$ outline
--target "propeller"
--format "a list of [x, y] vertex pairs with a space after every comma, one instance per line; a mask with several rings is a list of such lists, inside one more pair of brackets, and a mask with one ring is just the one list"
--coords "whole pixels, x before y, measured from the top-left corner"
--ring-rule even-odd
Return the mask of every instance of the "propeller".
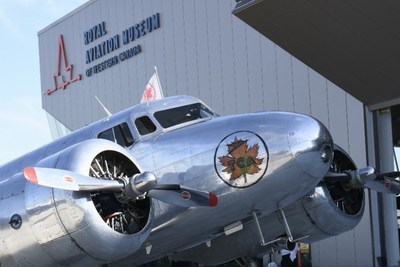
[[118, 193], [122, 193], [122, 200], [127, 201], [144, 198], [147, 196], [164, 202], [170, 204], [183, 207], [190, 207], [207, 206], [212, 207], [216, 206], [218, 202], [218, 198], [216, 194], [211, 192], [199, 190], [175, 184], [158, 184], [156, 175], [151, 172], [144, 172], [133, 176], [129, 178], [122, 177], [117, 180], [112, 180], [96, 179], [92, 177], [83, 175], [70, 171], [50, 168], [28, 167], [24, 169], [24, 175], [27, 180], [35, 184], [52, 188], [75, 191], [109, 191]]
[[346, 183], [350, 184], [352, 188], [359, 188], [366, 187], [382, 193], [400, 194], [400, 181], [396, 178], [400, 177], [400, 172], [395, 172], [379, 173], [378, 175], [373, 167], [368, 166], [361, 169], [354, 170], [350, 170], [336, 173], [337, 172], [329, 172], [325, 175], [324, 180], [330, 182], [337, 182]]
[[24, 169], [24, 175], [27, 180], [31, 182], [42, 186], [60, 189], [75, 191], [103, 191], [107, 190], [112, 191], [118, 191], [123, 189], [124, 185], [116, 180], [109, 180], [95, 179], [89, 176], [84, 176], [77, 173], [72, 172], [58, 169], [44, 168], [28, 167]]

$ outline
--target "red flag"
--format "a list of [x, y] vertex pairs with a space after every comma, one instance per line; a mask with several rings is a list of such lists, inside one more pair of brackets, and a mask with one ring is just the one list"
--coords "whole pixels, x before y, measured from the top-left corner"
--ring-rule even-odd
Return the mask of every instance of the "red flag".
[[141, 103], [147, 102], [158, 99], [162, 99], [164, 97], [163, 94], [160, 82], [158, 77], [158, 73], [156, 68], [155, 66], [155, 71], [148, 82], [144, 90], [143, 95], [141, 99]]

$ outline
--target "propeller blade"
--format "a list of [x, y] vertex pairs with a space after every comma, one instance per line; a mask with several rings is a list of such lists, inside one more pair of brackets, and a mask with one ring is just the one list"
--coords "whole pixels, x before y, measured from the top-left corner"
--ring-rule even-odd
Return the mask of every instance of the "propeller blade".
[[131, 178], [128, 186], [125, 192], [132, 198], [137, 197], [141, 198], [147, 196], [175, 206], [188, 207], [208, 206], [213, 207], [217, 205], [218, 199], [214, 193], [199, 190], [182, 186], [178, 184], [158, 184], [156, 174], [147, 171], [136, 175]]
[[382, 193], [400, 194], [400, 181], [395, 178], [400, 177], [400, 172], [390, 172], [377, 174], [374, 168], [369, 166], [365, 167], [357, 170], [340, 172], [339, 173], [329, 172], [325, 175], [324, 180], [331, 182], [341, 182], [350, 183], [353, 188], [359, 188], [366, 187]]
[[24, 175], [27, 180], [33, 183], [43, 186], [60, 189], [75, 191], [102, 191], [106, 190], [115, 191], [121, 190], [124, 186], [124, 185], [114, 180], [105, 180], [93, 178], [89, 176], [85, 176], [71, 171], [57, 169], [47, 168], [32, 167], [28, 167], [24, 169]]
[[400, 177], [400, 172], [398, 171], [393, 171], [395, 172], [390, 172], [377, 174], [377, 178], [379, 178], [383, 179], [385, 177], [396, 178]]
[[160, 185], [156, 185], [153, 189], [164, 190], [180, 190], [181, 188], [181, 186], [177, 184], [158, 184]]
[[366, 182], [364, 185], [366, 187], [382, 193], [396, 194], [400, 194], [400, 181], [396, 180], [397, 179], [385, 177], [384, 179], [378, 179], [371, 181]]
[[400, 181], [394, 178], [399, 177], [400, 172], [393, 172], [381, 173], [377, 174], [374, 168], [368, 166], [358, 171], [358, 180], [366, 187], [382, 193], [396, 194], [400, 194]]
[[177, 206], [186, 207], [193, 207], [204, 206], [215, 207], [218, 203], [218, 198], [216, 194], [211, 192], [199, 190], [183, 186], [176, 184], [162, 184], [157, 186], [148, 192], [148, 196], [159, 200], [163, 202]]
[[27, 180], [35, 184], [52, 188], [75, 191], [117, 191], [127, 189], [126, 193], [132, 197], [145, 196], [145, 195], [164, 202], [170, 204], [183, 207], [189, 207], [208, 206], [212, 207], [216, 206], [218, 202], [218, 198], [215, 193], [195, 189], [182, 186], [178, 184], [156, 184], [155, 175], [149, 172], [147, 172], [132, 178], [129, 186], [126, 188], [124, 184], [114, 180], [105, 180], [93, 178], [89, 176], [85, 176], [71, 171], [57, 169], [36, 167], [28, 167], [24, 169], [24, 175]]
[[328, 171], [325, 176], [324, 179], [325, 181], [334, 182], [348, 182], [352, 180], [351, 174], [344, 172], [337, 173], [329, 171]]

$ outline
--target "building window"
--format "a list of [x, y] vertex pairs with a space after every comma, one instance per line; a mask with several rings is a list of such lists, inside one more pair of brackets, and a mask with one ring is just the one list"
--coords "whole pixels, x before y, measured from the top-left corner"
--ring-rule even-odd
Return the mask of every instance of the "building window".
[[100, 133], [97, 138], [106, 139], [114, 142], [124, 147], [128, 147], [132, 145], [134, 143], [134, 139], [130, 130], [126, 122], [116, 126]]

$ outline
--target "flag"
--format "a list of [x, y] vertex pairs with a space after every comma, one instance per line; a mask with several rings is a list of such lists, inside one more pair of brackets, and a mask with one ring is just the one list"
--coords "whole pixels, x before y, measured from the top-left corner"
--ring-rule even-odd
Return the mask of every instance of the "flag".
[[154, 67], [155, 70], [153, 74], [147, 84], [144, 90], [143, 95], [141, 99], [141, 103], [147, 102], [158, 99], [162, 99], [164, 97], [158, 75], [157, 69], [158, 68]]

